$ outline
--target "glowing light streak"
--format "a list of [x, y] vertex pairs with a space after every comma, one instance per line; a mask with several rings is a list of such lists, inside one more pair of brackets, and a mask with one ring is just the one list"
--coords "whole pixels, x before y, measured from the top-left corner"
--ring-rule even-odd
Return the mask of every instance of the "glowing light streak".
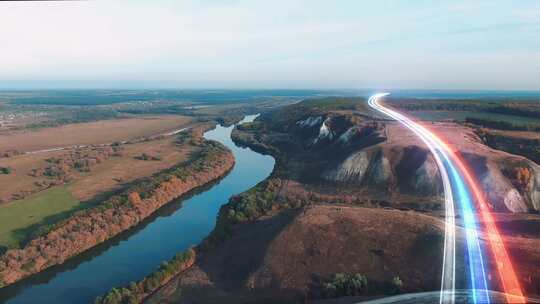
[[481, 216], [486, 227], [486, 233], [491, 250], [492, 255], [496, 265], [501, 283], [508, 303], [526, 303], [524, 296], [511, 261], [506, 249], [501, 235], [499, 232], [482, 191], [478, 185], [474, 176], [460, 156], [446, 144], [442, 145], [452, 157], [457, 165], [462, 174], [465, 178], [474, 195], [479, 206]]
[[[456, 259], [455, 252], [455, 220], [454, 201], [449, 176], [445, 166], [440, 157], [441, 152], [437, 150], [432, 140], [426, 136], [412, 124], [407, 121], [403, 121], [404, 124], [422, 139], [432, 154], [438, 166], [443, 183], [443, 187], [445, 199], [445, 233], [443, 255], [443, 261], [441, 281], [440, 303], [448, 303], [453, 304], [455, 301], [455, 263]], [[393, 118], [393, 114], [387, 111], [376, 103], [376, 99], [388, 95], [384, 93], [372, 96], [369, 101], [370, 106], [375, 108]]]
[[[435, 146], [442, 155], [452, 174], [460, 199], [466, 230], [471, 278], [473, 285], [473, 301], [489, 301], [487, 290], [487, 285], [481, 250], [478, 240], [476, 222], [469, 194], [460, 174], [463, 175], [477, 202], [480, 210], [480, 214], [486, 226], [487, 235], [492, 254], [496, 264], [506, 299], [510, 303], [526, 303], [510, 259], [484, 196], [473, 175], [459, 155], [437, 136], [428, 130], [400, 113], [381, 106], [377, 102], [378, 98], [388, 95], [385, 93], [372, 96], [369, 101], [370, 106], [401, 122], [421, 137], [425, 143], [427, 138], [431, 145]], [[476, 287], [486, 292], [477, 296]], [[443, 289], [441, 289], [441, 302], [443, 299]], [[480, 279], [475, 278], [477, 273], [481, 275]], [[475, 272], [475, 268], [481, 270]], [[459, 173], [454, 164], [458, 167]], [[477, 239], [470, 243], [472, 239]]]
[[[377, 103], [377, 99], [388, 94], [381, 95], [377, 94], [372, 98], [368, 102], [370, 106], [382, 112], [403, 124], [417, 134], [420, 134], [421, 139], [427, 139], [443, 157], [445, 164], [452, 173], [451, 177], [454, 182], [453, 184], [459, 197], [459, 201], [463, 215], [464, 223], [466, 234], [468, 260], [471, 288], [473, 303], [489, 303], [489, 298], [487, 288], [487, 282], [485, 274], [482, 252], [478, 238], [476, 222], [469, 194], [461, 177], [458, 173], [453, 163], [447, 155], [447, 151], [441, 144], [441, 140], [434, 134], [422, 126], [398, 112], [381, 106]], [[443, 302], [444, 290], [441, 290], [441, 302]], [[446, 265], [443, 264], [443, 270]]]

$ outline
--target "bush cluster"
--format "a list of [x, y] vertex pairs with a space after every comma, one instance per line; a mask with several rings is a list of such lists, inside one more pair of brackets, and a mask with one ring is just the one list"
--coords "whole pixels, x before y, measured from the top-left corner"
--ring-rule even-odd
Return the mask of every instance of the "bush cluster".
[[247, 131], [253, 131], [260, 130], [262, 127], [262, 125], [260, 121], [253, 121], [255, 122], [250, 122], [237, 125], [236, 127], [238, 130]]
[[525, 125], [519, 125], [511, 123], [507, 121], [495, 120], [478, 118], [468, 117], [465, 120], [465, 122], [484, 127], [489, 128], [503, 130], [531, 131], [540, 131], [540, 125], [529, 124]]
[[403, 292], [403, 283], [398, 276], [394, 277], [392, 280], [380, 282], [370, 280], [364, 275], [357, 273], [352, 274], [346, 273], [337, 273], [329, 280], [322, 284], [322, 296], [325, 298], [335, 298], [347, 296], [374, 295], [380, 294], [389, 295], [397, 294]]
[[54, 120], [49, 120], [30, 124], [26, 126], [26, 128], [33, 129], [38, 129], [45, 128], [56, 127], [68, 124], [90, 122], [102, 120], [113, 119], [120, 118], [122, 115], [115, 111], [108, 110], [102, 109], [94, 109], [85, 108], [74, 111], [70, 111], [62, 112], [62, 117], [58, 118]]
[[231, 235], [233, 227], [239, 223], [256, 220], [262, 216], [270, 214], [272, 211], [282, 209], [294, 209], [306, 206], [317, 200], [314, 197], [302, 194], [294, 195], [279, 195], [283, 182], [280, 178], [272, 177], [258, 184], [249, 190], [239, 195], [231, 197], [228, 203], [222, 206], [218, 215], [217, 223], [215, 228], [210, 235], [199, 248], [203, 250], [208, 250]]
[[10, 174], [12, 173], [12, 169], [8, 167], [0, 167], [0, 174]]
[[160, 161], [163, 159], [161, 158], [163, 157], [159, 156], [150, 155], [146, 153], [142, 153], [141, 155], [135, 157], [135, 159], [146, 161]]
[[218, 215], [216, 226], [207, 240], [203, 243], [202, 248], [212, 246], [217, 242], [224, 240], [231, 234], [232, 227], [236, 224], [242, 222], [255, 219], [271, 210], [281, 186], [281, 180], [273, 178], [262, 182], [251, 189], [239, 195], [231, 197], [228, 203], [222, 206]]

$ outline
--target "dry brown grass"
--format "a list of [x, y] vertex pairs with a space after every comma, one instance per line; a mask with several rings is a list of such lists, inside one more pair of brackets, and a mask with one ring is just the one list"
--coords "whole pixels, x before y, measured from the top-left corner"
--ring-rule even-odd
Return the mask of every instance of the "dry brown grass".
[[48, 152], [40, 154], [36, 154], [20, 155], [16, 157], [8, 158], [0, 158], [0, 166], [12, 168], [13, 170], [11, 174], [7, 175], [0, 174], [0, 200], [9, 201], [11, 198], [11, 194], [16, 193], [22, 190], [30, 191], [34, 191], [39, 188], [33, 184], [37, 181], [43, 180], [45, 178], [36, 178], [28, 175], [33, 168], [39, 168], [48, 166], [45, 159], [53, 157], [59, 157], [66, 151], [57, 151], [53, 152]]
[[[142, 177], [149, 176], [157, 172], [173, 166], [179, 162], [186, 160], [195, 147], [188, 145], [178, 146], [173, 143], [175, 137], [169, 137], [158, 140], [123, 145], [122, 156], [114, 156], [92, 167], [89, 173], [72, 172], [75, 180], [68, 185], [68, 189], [79, 201], [86, 201], [97, 195], [120, 189], [125, 184]], [[35, 154], [27, 154], [9, 158], [0, 159], [0, 166], [6, 166], [14, 169], [12, 174], [6, 175], [0, 175], [0, 199], [10, 201], [13, 194], [23, 191], [34, 192], [41, 190], [34, 182], [47, 180], [47, 177], [33, 177], [29, 175], [33, 168], [44, 168], [49, 164], [44, 160], [51, 157], [61, 157], [70, 151], [57, 151]], [[161, 161], [145, 161], [134, 159], [143, 153], [161, 157]]]
[[109, 143], [116, 141], [127, 140], [139, 137], [155, 135], [179, 128], [186, 125], [192, 121], [191, 118], [183, 116], [162, 115], [160, 116], [151, 116], [140, 118], [119, 119], [77, 124], [73, 124], [52, 128], [41, 129], [36, 131], [17, 131], [13, 132], [8, 135], [4, 134], [0, 135], [0, 151], [10, 150], [29, 151], [76, 145], [83, 145]]
[[[136, 144], [125, 145], [122, 157], [114, 157], [95, 166], [90, 173], [83, 176], [68, 187], [69, 191], [77, 198], [82, 201], [88, 200], [101, 193], [105, 193], [120, 189], [124, 185], [136, 179], [148, 176], [165, 169], [169, 168], [182, 161], [187, 160], [189, 153], [193, 151], [194, 147], [187, 145], [180, 147], [174, 145], [173, 141], [174, 137]], [[145, 161], [134, 159], [143, 153], [161, 157], [162, 161]]]
[[220, 244], [199, 260], [195, 265], [152, 296], [147, 303], [203, 302], [238, 303], [249, 298], [252, 302], [275, 303], [296, 303], [295, 299], [302, 299], [317, 280], [328, 278], [339, 272], [364, 274], [371, 280], [387, 280], [399, 275], [410, 290], [436, 289], [440, 273], [443, 232], [443, 223], [440, 219], [415, 212], [331, 205], [316, 205], [297, 210], [287, 210], [276, 215], [241, 224], [235, 228], [231, 238]]

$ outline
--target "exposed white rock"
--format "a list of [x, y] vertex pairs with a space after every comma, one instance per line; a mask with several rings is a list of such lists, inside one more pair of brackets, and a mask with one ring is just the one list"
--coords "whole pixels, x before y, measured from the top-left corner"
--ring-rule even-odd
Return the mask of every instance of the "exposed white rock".
[[532, 183], [531, 187], [531, 191], [529, 196], [532, 206], [533, 210], [540, 211], [540, 166], [530, 161], [529, 165], [530, 167], [533, 171], [531, 183]]
[[514, 187], [511, 183], [502, 173], [498, 167], [494, 168], [492, 164], [488, 164], [486, 172], [480, 177], [481, 183], [481, 188], [483, 188], [486, 194], [488, 201], [498, 209], [505, 208], [512, 212], [527, 212], [528, 209], [525, 201], [521, 195]]
[[315, 117], [309, 117], [303, 120], [297, 121], [296, 124], [297, 125], [301, 127], [313, 127], [321, 123], [323, 119], [323, 117], [322, 116], [319, 116]]
[[385, 184], [389, 182], [392, 177], [392, 170], [390, 162], [387, 157], [386, 158], [382, 153], [373, 164], [371, 169], [373, 170], [370, 175], [371, 180], [376, 184]]
[[327, 124], [327, 123], [330, 119], [331, 118], [326, 118], [328, 119], [324, 120], [320, 127], [318, 137], [314, 139], [314, 144], [315, 144], [321, 140], [324, 139], [329, 139], [329, 140], [333, 139], [334, 135], [333, 131], [331, 131]]
[[527, 208], [525, 207], [525, 203], [520, 193], [514, 188], [511, 188], [506, 194], [504, 198], [504, 203], [505, 205], [510, 211], [515, 212], [527, 212]]
[[364, 151], [360, 151], [352, 154], [336, 167], [324, 173], [323, 174], [323, 178], [327, 180], [340, 182], [351, 181], [356, 181], [361, 182], [365, 176], [370, 164], [370, 158], [368, 154]]
[[421, 193], [430, 193], [437, 194], [441, 189], [441, 179], [438, 167], [432, 155], [428, 155], [428, 156], [424, 162], [414, 173], [414, 179], [413, 188], [417, 191]]
[[345, 146], [350, 144], [351, 139], [358, 133], [358, 129], [356, 126], [352, 126], [354, 127], [351, 127], [338, 138], [338, 140], [341, 144]]

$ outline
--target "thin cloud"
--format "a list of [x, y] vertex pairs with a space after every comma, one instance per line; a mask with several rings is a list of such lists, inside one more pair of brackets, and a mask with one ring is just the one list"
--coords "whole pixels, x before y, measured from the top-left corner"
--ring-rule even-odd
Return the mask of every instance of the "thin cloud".
[[[375, 2], [355, 1], [271, 1], [148, 1], [101, 1], [0, 3], [0, 43], [2, 47], [0, 83], [25, 85], [80, 86], [103, 83], [142, 86], [237, 87], [365, 87], [444, 88], [539, 89], [531, 76], [538, 71], [540, 44], [539, 21], [540, 5], [533, 1], [403, 1], [383, 0]], [[494, 76], [494, 67], [502, 72]]]

